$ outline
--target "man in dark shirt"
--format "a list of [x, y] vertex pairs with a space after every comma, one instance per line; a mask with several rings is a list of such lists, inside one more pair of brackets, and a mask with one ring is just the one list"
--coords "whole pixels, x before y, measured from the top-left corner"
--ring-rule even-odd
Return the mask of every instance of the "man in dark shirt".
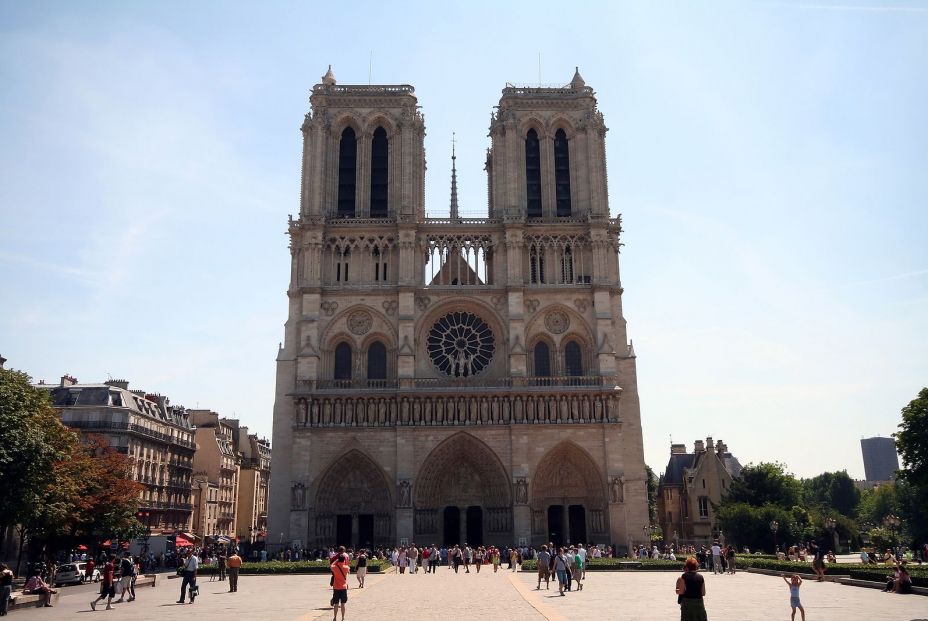
[[551, 556], [546, 545], [542, 545], [541, 550], [537, 555], [537, 565], [538, 581], [536, 590], [540, 590], [540, 583], [543, 578], [546, 583], [546, 589], [550, 589], [550, 566]]

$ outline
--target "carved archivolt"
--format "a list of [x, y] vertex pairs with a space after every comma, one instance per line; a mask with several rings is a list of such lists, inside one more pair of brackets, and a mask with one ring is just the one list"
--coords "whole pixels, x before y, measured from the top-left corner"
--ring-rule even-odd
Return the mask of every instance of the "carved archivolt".
[[509, 480], [499, 459], [487, 445], [470, 434], [458, 433], [445, 440], [431, 452], [423, 463], [415, 487], [415, 504], [417, 508], [439, 508], [450, 505], [457, 506], [481, 505], [485, 507], [503, 507], [511, 505], [511, 494]]
[[373, 513], [391, 511], [392, 507], [390, 488], [381, 468], [367, 456], [359, 451], [353, 449], [335, 461], [322, 477], [317, 488], [315, 508], [317, 512], [337, 514], [352, 513]]
[[551, 504], [583, 504], [589, 509], [605, 507], [604, 482], [597, 466], [584, 450], [571, 442], [562, 442], [544, 456], [537, 467], [532, 483], [532, 505], [539, 510]]

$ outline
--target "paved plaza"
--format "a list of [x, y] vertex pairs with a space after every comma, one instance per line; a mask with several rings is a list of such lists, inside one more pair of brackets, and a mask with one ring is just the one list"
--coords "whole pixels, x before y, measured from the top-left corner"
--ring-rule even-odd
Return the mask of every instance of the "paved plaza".
[[[501, 571], [494, 575], [492, 569], [464, 574], [441, 568], [436, 575], [370, 575], [365, 589], [350, 589], [346, 619], [401, 619], [405, 621], [498, 618], [510, 621], [543, 621], [617, 619], [632, 621], [671, 621], [680, 617], [673, 588], [677, 572], [590, 572], [583, 591], [559, 597], [553, 584], [551, 591], [535, 591], [534, 575]], [[10, 614], [21, 621], [78, 619], [103, 618], [150, 619], [187, 621], [194, 616], [199, 621], [242, 619], [264, 619], [276, 621], [305, 621], [330, 618], [328, 576], [242, 576], [237, 594], [227, 593], [227, 583], [200, 579], [201, 595], [194, 604], [175, 605], [181, 582], [160, 577], [158, 586], [139, 589], [137, 601], [115, 605], [112, 611], [91, 612], [87, 591], [65, 588], [56, 608], [20, 610]], [[891, 595], [872, 589], [806, 582], [801, 590], [808, 621], [899, 621], [928, 620], [928, 597]], [[780, 578], [742, 573], [732, 576], [706, 574], [708, 618], [713, 621], [739, 621], [789, 619], [788, 590]], [[350, 585], [357, 585], [353, 575]]]

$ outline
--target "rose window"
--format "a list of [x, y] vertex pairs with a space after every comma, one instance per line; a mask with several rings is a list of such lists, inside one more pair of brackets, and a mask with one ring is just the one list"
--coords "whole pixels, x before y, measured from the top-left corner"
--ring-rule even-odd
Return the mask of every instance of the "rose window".
[[477, 374], [485, 368], [492, 358], [495, 348], [494, 335], [488, 325], [479, 317], [471, 313], [461, 312], [454, 312], [446, 315], [437, 321], [429, 331], [427, 339], [427, 349], [430, 359], [437, 369], [452, 377], [469, 377]]

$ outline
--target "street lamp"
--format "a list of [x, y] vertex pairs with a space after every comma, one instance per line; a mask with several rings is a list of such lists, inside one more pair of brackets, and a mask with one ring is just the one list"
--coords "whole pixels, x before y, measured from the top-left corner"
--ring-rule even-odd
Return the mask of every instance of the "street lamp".
[[777, 532], [779, 527], [779, 523], [775, 520], [772, 520], [769, 525], [773, 535], [775, 547], [774, 551], [775, 555], [778, 551], [778, 547], [776, 541]]
[[891, 529], [893, 545], [895, 548], [896, 544], [896, 529], [901, 525], [901, 519], [897, 516], [893, 514], [888, 514], [884, 519], [884, 525]]
[[143, 551], [143, 555], [147, 555], [149, 547], [149, 541], [151, 534], [150, 515], [150, 511], [143, 511], [139, 510], [136, 515], [140, 522], [144, 517], [144, 521], [146, 528], [146, 535], [144, 539]]
[[838, 542], [836, 526], [837, 526], [837, 521], [833, 517], [829, 517], [825, 519], [825, 527], [831, 534], [834, 546], [834, 551], [837, 555], [838, 551]]

